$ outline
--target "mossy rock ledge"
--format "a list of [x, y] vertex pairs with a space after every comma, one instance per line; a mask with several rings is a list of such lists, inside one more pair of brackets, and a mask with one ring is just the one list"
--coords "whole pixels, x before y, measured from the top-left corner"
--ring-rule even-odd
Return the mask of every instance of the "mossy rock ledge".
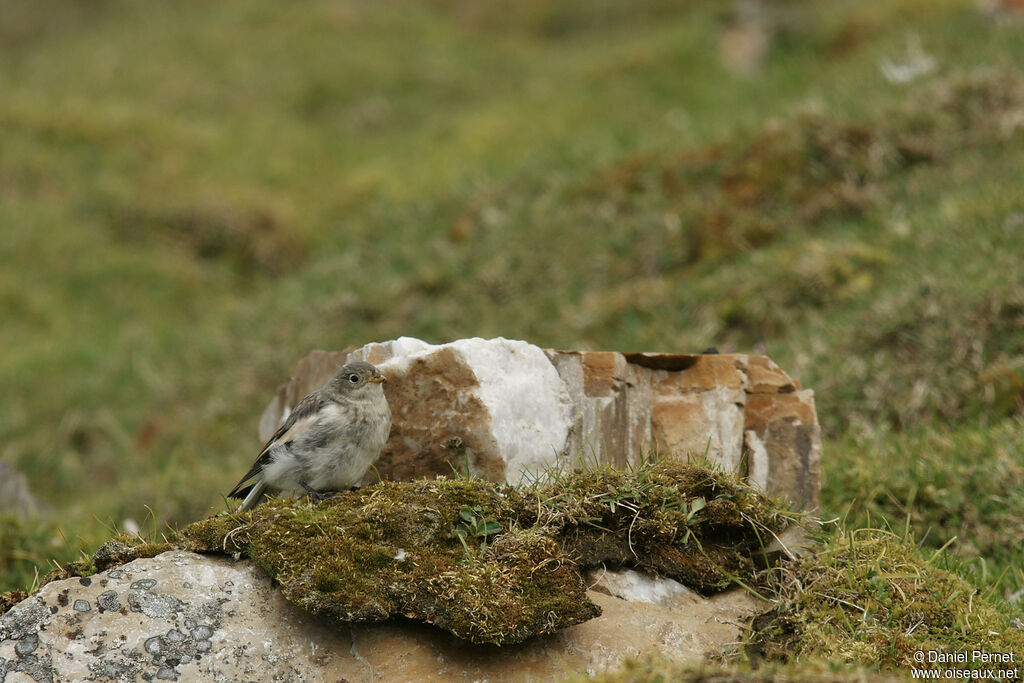
[[305, 610], [343, 622], [374, 622], [400, 616], [431, 623], [473, 643], [512, 644], [596, 617], [601, 609], [587, 598], [581, 570], [603, 564], [637, 567], [677, 580], [707, 595], [751, 578], [755, 570], [754, 558], [785, 525], [786, 515], [759, 493], [725, 476], [700, 467], [666, 461], [624, 471], [602, 468], [561, 475], [544, 485], [520, 488], [476, 480], [442, 478], [407, 482], [382, 482], [315, 505], [303, 500], [275, 499], [244, 515], [224, 514], [190, 525], [183, 532], [191, 551], [247, 555], [280, 584], [284, 597]]

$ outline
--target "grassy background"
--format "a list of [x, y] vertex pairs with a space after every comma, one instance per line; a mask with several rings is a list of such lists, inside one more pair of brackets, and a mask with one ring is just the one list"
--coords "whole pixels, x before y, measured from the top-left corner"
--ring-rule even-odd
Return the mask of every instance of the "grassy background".
[[[0, 457], [24, 472], [51, 514], [41, 520], [0, 519], [0, 589], [29, 584], [35, 566], [93, 549], [127, 518], [179, 526], [212, 512], [257, 451], [256, 421], [272, 390], [307, 351], [410, 335], [436, 343], [465, 336], [505, 336], [561, 348], [681, 351], [763, 350], [816, 391], [825, 437], [823, 513], [858, 524], [909, 530], [928, 547], [949, 545], [959, 571], [1018, 615], [1024, 580], [1024, 164], [1024, 24], [984, 14], [973, 1], [765, 2], [763, 24], [772, 39], [756, 74], [731, 71], [720, 53], [739, 19], [722, 3], [584, 0], [477, 3], [469, 0], [164, 3], [0, 2], [0, 312]], [[905, 85], [883, 79], [881, 61], [905, 61], [916, 40], [935, 61], [935, 70]]]

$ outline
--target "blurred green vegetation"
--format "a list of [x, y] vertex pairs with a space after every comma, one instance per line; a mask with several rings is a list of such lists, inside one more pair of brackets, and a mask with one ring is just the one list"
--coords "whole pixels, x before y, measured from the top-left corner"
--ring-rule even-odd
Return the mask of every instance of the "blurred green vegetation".
[[[823, 511], [854, 524], [910, 528], [928, 546], [950, 545], [977, 586], [1010, 597], [1024, 588], [1024, 422], [1024, 165], [1024, 23], [982, 13], [973, 1], [763, 2], [763, 16], [752, 19], [710, 0], [680, 2], [400, 0], [382, 2], [139, 3], [0, 0], [0, 349], [0, 457], [23, 471], [53, 514], [45, 520], [0, 521], [0, 588], [29, 585], [36, 566], [94, 549], [128, 518], [182, 525], [212, 512], [257, 450], [256, 418], [292, 363], [309, 351], [410, 335], [436, 342], [467, 336], [523, 338], [552, 347], [664, 351], [763, 350], [815, 391], [825, 435]], [[918, 43], [936, 68], [905, 84], [886, 81], [879, 64], [913, 61]], [[727, 67], [745, 29], [763, 37], [764, 53], [745, 70]]]

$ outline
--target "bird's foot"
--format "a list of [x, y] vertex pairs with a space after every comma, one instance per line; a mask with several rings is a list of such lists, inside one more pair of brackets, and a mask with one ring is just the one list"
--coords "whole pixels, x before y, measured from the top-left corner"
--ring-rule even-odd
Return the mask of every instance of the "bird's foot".
[[336, 498], [340, 493], [336, 491], [318, 491], [310, 487], [304, 483], [302, 483], [302, 487], [306, 490], [308, 499], [314, 504], [318, 504], [328, 500]]

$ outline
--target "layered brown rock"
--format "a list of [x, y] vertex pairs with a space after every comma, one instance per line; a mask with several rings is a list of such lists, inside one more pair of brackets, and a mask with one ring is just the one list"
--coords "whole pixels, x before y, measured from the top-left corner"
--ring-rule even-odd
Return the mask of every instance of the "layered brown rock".
[[802, 508], [815, 509], [819, 502], [821, 447], [820, 430], [815, 414], [813, 393], [809, 389], [783, 394], [749, 394], [745, 418], [745, 444], [748, 455], [748, 479], [752, 485], [772, 496], [785, 495]]
[[747, 354], [662, 354], [541, 350], [520, 341], [469, 339], [436, 346], [406, 338], [344, 352], [315, 352], [298, 363], [290, 381], [281, 387], [260, 421], [261, 436], [267, 438], [300, 398], [325, 382], [342, 361], [361, 359], [380, 365], [389, 378], [385, 389], [393, 413], [393, 431], [377, 466], [379, 475], [402, 479], [465, 471], [488, 479], [518, 483], [526, 473], [553, 466], [574, 468], [586, 463], [635, 464], [651, 454], [688, 459], [704, 459], [745, 478], [768, 494], [787, 497], [798, 507], [811, 510], [818, 505], [821, 444], [812, 391], [804, 389], [767, 357]]

